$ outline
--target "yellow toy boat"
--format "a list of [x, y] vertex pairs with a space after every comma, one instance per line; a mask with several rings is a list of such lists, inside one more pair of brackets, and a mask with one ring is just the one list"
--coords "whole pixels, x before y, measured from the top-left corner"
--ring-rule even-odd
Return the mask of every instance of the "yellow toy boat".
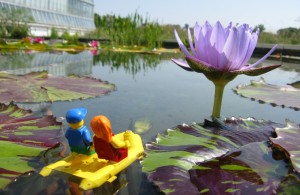
[[[144, 154], [144, 150], [141, 138], [138, 134], [131, 133], [129, 140], [131, 145], [128, 149], [128, 156], [124, 159], [117, 163], [110, 162], [104, 159], [99, 159], [96, 153], [91, 155], [86, 155], [73, 152], [70, 155], [63, 159], [45, 167], [40, 171], [40, 175], [45, 176], [50, 175], [53, 170], [62, 172], [81, 178], [81, 181], [79, 185], [79, 188], [86, 190], [98, 187], [102, 185], [106, 182], [113, 182], [117, 178], [116, 175], [120, 172], [125, 169], [136, 160], [142, 158]], [[123, 139], [124, 132], [115, 135], [120, 139]]]

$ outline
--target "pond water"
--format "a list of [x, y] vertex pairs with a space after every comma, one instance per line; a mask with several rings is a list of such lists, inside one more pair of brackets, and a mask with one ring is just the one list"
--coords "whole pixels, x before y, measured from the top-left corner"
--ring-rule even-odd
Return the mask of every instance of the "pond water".
[[[85, 120], [87, 125], [94, 115], [105, 114], [110, 120], [115, 134], [128, 129], [134, 130], [135, 121], [147, 121], [152, 127], [141, 135], [144, 144], [152, 140], [157, 133], [163, 133], [166, 129], [171, 128], [183, 123], [202, 122], [211, 115], [214, 95], [214, 85], [202, 74], [184, 71], [171, 61], [172, 57], [181, 57], [180, 54], [165, 54], [157, 55], [110, 52], [101, 52], [96, 56], [87, 51], [78, 54], [58, 53], [6, 54], [1, 56], [0, 71], [6, 71], [15, 74], [24, 74], [34, 71], [47, 70], [50, 74], [61, 76], [72, 74], [81, 75], [90, 75], [95, 78], [115, 84], [117, 89], [107, 95], [90, 99], [72, 101], [68, 102], [61, 102], [34, 104], [18, 104], [22, 107], [42, 113], [51, 110], [56, 117], [64, 117], [67, 110], [76, 107], [85, 107], [89, 111]], [[300, 120], [300, 112], [289, 108], [273, 107], [269, 104], [263, 104], [235, 94], [232, 89], [240, 84], [249, 84], [251, 80], [259, 80], [262, 76], [268, 84], [282, 85], [295, 82], [300, 80], [300, 65], [295, 64], [283, 63], [283, 67], [257, 77], [252, 77], [240, 75], [226, 86], [224, 93], [221, 113], [222, 117], [253, 117], [257, 119], [269, 120], [284, 124], [287, 118], [299, 124]], [[145, 181], [145, 177], [141, 173], [140, 164], [136, 163], [127, 170], [126, 180], [128, 185], [120, 190], [118, 194], [137, 194], [154, 193], [150, 184]], [[33, 176], [25, 176], [21, 186], [17, 185], [13, 187], [22, 191], [37, 182], [41, 184], [41, 179], [29, 179]], [[264, 64], [277, 64], [282, 62], [276, 61], [265, 61]], [[254, 62], [255, 58], [250, 60]]]

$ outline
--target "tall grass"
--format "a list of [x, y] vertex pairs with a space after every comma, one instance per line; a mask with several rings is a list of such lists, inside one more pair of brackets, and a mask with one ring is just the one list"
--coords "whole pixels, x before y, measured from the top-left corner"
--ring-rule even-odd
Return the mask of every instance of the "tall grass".
[[105, 37], [110, 39], [113, 45], [120, 46], [118, 45], [134, 46], [136, 45], [141, 46], [145, 46], [149, 48], [161, 47], [161, 41], [160, 37], [162, 33], [162, 29], [160, 25], [159, 25], [157, 21], [150, 21], [149, 17], [144, 18], [136, 12], [132, 15], [128, 15], [127, 17], [123, 17], [114, 15], [108, 15], [102, 16], [95, 14], [95, 26], [96, 24], [98, 39], [101, 35], [101, 37]]

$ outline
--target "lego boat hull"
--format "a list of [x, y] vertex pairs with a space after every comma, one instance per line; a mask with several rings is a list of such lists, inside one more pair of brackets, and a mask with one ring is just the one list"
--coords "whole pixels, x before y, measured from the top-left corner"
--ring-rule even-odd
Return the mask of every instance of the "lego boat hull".
[[[73, 153], [61, 160], [49, 165], [45, 167], [40, 171], [40, 175], [45, 176], [50, 175], [53, 170], [65, 173], [81, 178], [79, 185], [80, 189], [86, 190], [98, 187], [102, 185], [106, 182], [112, 182], [117, 178], [116, 175], [126, 168], [135, 161], [142, 158], [144, 154], [144, 150], [141, 138], [138, 134], [132, 134], [129, 140], [131, 145], [128, 149], [128, 156], [124, 159], [117, 163], [110, 162], [104, 159], [99, 159], [96, 153], [88, 156], [83, 154]], [[123, 139], [123, 132], [116, 135], [119, 139]]]

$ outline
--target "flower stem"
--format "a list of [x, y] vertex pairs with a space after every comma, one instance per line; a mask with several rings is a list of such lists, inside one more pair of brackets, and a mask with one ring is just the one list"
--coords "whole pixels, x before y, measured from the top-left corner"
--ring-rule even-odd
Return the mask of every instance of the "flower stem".
[[227, 83], [222, 83], [224, 82], [219, 83], [215, 83], [214, 81], [215, 89], [214, 104], [213, 108], [212, 117], [220, 118], [220, 115], [222, 103], [223, 92], [225, 87]]

